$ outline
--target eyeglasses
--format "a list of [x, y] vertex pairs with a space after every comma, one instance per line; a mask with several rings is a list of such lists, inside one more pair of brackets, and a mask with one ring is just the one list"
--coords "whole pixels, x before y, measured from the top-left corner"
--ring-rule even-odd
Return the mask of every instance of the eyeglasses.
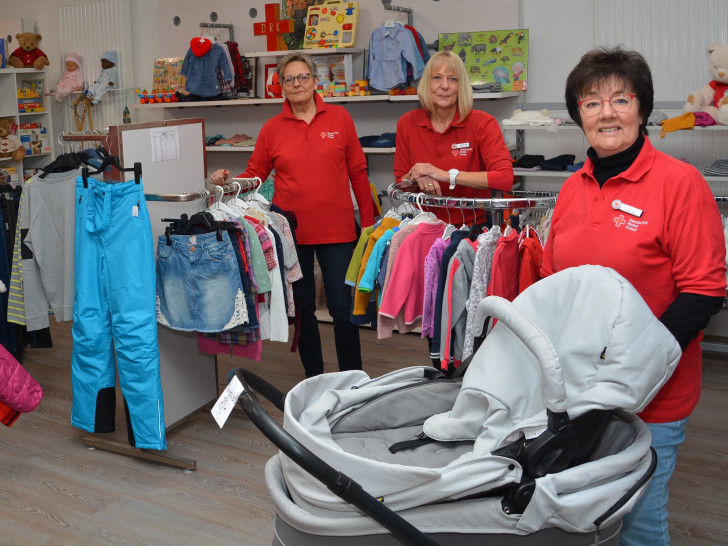
[[310, 77], [311, 77], [309, 73], [302, 73], [296, 76], [287, 76], [283, 78], [283, 84], [287, 86], [293, 86], [296, 79], [302, 85], [309, 81]]
[[609, 102], [613, 110], [617, 112], [625, 112], [630, 110], [635, 99], [636, 95], [627, 93], [628, 94], [621, 94], [608, 99], [598, 99], [592, 98], [583, 100], [578, 102], [579, 107], [584, 114], [588, 116], [593, 116], [599, 114], [603, 107], [603, 102]]

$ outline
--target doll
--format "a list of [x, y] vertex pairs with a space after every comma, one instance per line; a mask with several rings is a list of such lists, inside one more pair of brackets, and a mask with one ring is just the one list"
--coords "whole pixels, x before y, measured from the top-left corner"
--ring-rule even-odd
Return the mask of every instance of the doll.
[[56, 88], [56, 101], [60, 102], [73, 91], [81, 91], [83, 86], [83, 80], [82, 57], [78, 54], [72, 53], [65, 56], [65, 67], [63, 75], [59, 79]]
[[111, 89], [117, 89], [119, 81], [118, 69], [116, 68], [117, 60], [117, 55], [116, 51], [107, 51], [101, 57], [101, 62], [102, 70], [95, 82], [89, 89], [87, 93], [92, 100], [92, 104], [98, 104], [105, 93]]

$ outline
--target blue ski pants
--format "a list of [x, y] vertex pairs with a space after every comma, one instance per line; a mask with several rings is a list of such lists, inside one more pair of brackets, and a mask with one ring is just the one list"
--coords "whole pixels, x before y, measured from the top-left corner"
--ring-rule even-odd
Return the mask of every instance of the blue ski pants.
[[166, 450], [163, 398], [160, 377], [156, 314], [156, 287], [153, 239], [150, 220], [141, 183], [129, 182], [108, 183], [89, 178], [87, 189], [79, 176], [76, 191], [75, 275], [72, 370], [73, 400], [71, 418], [73, 426], [92, 432], [110, 432], [114, 430], [116, 380], [117, 366], [121, 390], [127, 407], [130, 429], [129, 442], [137, 448]]

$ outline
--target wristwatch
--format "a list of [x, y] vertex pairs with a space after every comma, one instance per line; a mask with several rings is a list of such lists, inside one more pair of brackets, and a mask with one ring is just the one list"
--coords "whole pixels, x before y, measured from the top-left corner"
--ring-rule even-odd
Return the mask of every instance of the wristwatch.
[[451, 190], [455, 189], [456, 185], [456, 178], [458, 175], [460, 171], [457, 169], [451, 169], [448, 171], [449, 175], [449, 180], [450, 184], [449, 189]]

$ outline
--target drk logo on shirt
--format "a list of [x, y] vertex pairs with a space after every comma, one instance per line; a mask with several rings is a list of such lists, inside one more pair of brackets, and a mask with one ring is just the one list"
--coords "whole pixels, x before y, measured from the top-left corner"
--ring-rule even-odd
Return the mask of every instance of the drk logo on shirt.
[[335, 138], [339, 133], [338, 131], [322, 131], [320, 134], [321, 138], [324, 139], [328, 138], [331, 139]]
[[649, 221], [643, 220], [636, 220], [631, 218], [627, 219], [623, 214], [618, 215], [620, 216], [615, 216], [613, 220], [614, 224], [618, 229], [625, 225], [624, 229], [631, 231], [636, 232], [641, 225], [647, 225]]

